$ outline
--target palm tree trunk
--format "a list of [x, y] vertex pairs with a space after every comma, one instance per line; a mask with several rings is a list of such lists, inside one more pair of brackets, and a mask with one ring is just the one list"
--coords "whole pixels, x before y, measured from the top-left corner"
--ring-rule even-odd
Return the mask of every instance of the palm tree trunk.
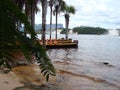
[[56, 12], [56, 31], [55, 29], [56, 33], [56, 40], [57, 38], [57, 9]]
[[69, 21], [66, 21], [66, 41], [68, 38], [68, 31]]
[[51, 39], [51, 35], [52, 23], [52, 7], [50, 7], [50, 41]]
[[[29, 7], [28, 9], [29, 5], [28, 7], [28, 3], [29, 2], [25, 1], [25, 14], [28, 18], [29, 20]], [[24, 35], [27, 36], [27, 31], [26, 24], [24, 30]]]
[[[31, 25], [34, 30], [35, 30], [35, 13], [34, 6], [31, 2]], [[31, 35], [31, 39], [35, 39], [33, 37], [35, 36]]]
[[66, 41], [68, 38], [68, 32], [69, 20], [69, 15], [67, 14], [65, 14], [65, 19], [66, 31]]
[[43, 47], [46, 48], [45, 40], [46, 40], [45, 34], [46, 28], [46, 16], [47, 12], [46, 14], [47, 10], [47, 0], [41, 0], [42, 6], [42, 35], [41, 39], [42, 37]]

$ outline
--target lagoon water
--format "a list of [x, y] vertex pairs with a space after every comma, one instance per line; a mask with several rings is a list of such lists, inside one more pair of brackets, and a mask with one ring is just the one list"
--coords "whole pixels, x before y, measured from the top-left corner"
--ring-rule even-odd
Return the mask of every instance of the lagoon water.
[[[66, 84], [64, 87], [68, 85], [68, 83], [70, 88], [69, 90], [120, 90], [120, 36], [110, 35], [69, 35], [69, 38], [71, 38], [74, 40], [78, 40], [79, 42], [78, 48], [76, 49], [70, 48], [72, 49], [51, 49], [47, 50], [47, 53], [51, 60], [55, 63], [55, 67], [62, 73], [70, 75], [70, 77], [69, 77], [72, 81], [68, 80], [70, 79], [65, 79], [65, 76], [57, 76], [62, 78], [58, 80], [59, 84], [64, 83], [62, 84]], [[75, 79], [74, 76], [81, 77], [88, 79], [94, 82], [94, 84], [89, 84], [91, 83], [87, 82], [81, 84], [81, 80]], [[66, 37], [64, 35], [58, 35], [58, 38]], [[100, 86], [95, 82], [99, 83], [101, 83]], [[69, 89], [59, 89], [62, 90], [67, 90]], [[99, 87], [103, 87], [102, 89], [99, 89]], [[97, 86], [98, 85], [98, 88], [96, 88]], [[49, 37], [49, 36], [50, 35], [46, 36]], [[81, 87], [82, 89], [79, 88]], [[39, 35], [38, 37], [40, 37]], [[84, 82], [84, 80], [82, 81]], [[93, 85], [95, 84], [95, 86]], [[90, 88], [91, 86], [91, 89]]]

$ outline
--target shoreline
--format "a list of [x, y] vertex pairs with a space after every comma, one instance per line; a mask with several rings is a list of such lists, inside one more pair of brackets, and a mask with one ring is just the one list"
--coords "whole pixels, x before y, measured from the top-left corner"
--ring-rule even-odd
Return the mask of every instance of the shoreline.
[[6, 74], [0, 73], [0, 90], [13, 90], [17, 87], [20, 87], [24, 85], [25, 84], [20, 83], [19, 81], [19, 77], [12, 71], [10, 71], [10, 72]]
[[[46, 82], [44, 77], [43, 76], [40, 72], [40, 70], [38, 66], [36, 65], [31, 65], [15, 67], [12, 71], [6, 74], [1, 74], [0, 72], [0, 90], [40, 90], [38, 89], [47, 90], [81, 90], [100, 90], [119, 90], [120, 87], [118, 87], [115, 85], [98, 78], [98, 79], [94, 77], [85, 75], [83, 75], [79, 73], [78, 74], [72, 71], [63, 69], [63, 64], [57, 63], [54, 62], [55, 67], [57, 71], [56, 74], [57, 74], [56, 77], [54, 77], [50, 76], [50, 78], [49, 82]], [[72, 65], [68, 63], [65, 65], [70, 65], [70, 66]]]

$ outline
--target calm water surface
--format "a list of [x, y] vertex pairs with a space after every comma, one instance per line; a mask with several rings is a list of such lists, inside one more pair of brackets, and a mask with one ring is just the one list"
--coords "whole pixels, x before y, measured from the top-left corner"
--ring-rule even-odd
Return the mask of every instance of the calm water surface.
[[[120, 65], [120, 36], [116, 36], [104, 35], [69, 35], [69, 38], [72, 38], [74, 40], [79, 40], [79, 45], [78, 49], [58, 49], [48, 50], [48, 54], [49, 53], [51, 58], [63, 60], [66, 58], [70, 58], [72, 60], [82, 60], [86, 61], [103, 62], [109, 62], [111, 64], [119, 67]], [[59, 35], [58, 39], [59, 38], [64, 37], [64, 35]]]
[[[50, 58], [53, 62], [62, 62], [60, 63], [66, 62], [71, 64], [71, 66], [67, 64], [66, 66], [66, 64], [60, 68], [63, 70], [66, 70], [74, 73], [80, 75], [87, 75], [95, 78], [99, 78], [108, 82], [111, 84], [115, 84], [119, 89], [120, 87], [120, 36], [104, 35], [69, 35], [69, 38], [71, 38], [74, 40], [79, 40], [79, 44], [77, 49], [51, 49], [47, 51], [47, 53]], [[58, 35], [58, 38], [60, 38], [64, 37], [64, 35]], [[105, 64], [106, 63], [108, 64]]]

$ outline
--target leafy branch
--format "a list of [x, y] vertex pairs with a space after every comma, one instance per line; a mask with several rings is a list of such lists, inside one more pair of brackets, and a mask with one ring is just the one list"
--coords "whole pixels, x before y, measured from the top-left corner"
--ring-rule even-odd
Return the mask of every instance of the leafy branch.
[[[47, 81], [49, 80], [49, 76], [51, 75], [55, 76], [55, 69], [51, 61], [47, 55], [43, 47], [39, 44], [37, 40], [36, 35], [28, 20], [28, 19], [25, 14], [21, 12], [21, 11], [17, 6], [12, 0], [0, 0], [0, 67], [3, 66], [5, 66], [11, 69], [12, 68], [14, 63], [15, 63], [14, 58], [13, 52], [14, 53], [16, 51], [21, 51], [24, 55], [26, 59], [30, 62], [31, 62], [32, 58], [31, 56], [34, 55], [37, 61], [38, 62], [41, 69], [41, 73], [45, 76]], [[35, 39], [31, 39], [22, 34], [21, 32], [16, 29], [16, 23], [15, 18], [16, 18], [20, 21], [25, 25], [27, 29], [29, 34], [31, 34], [34, 38]]]

